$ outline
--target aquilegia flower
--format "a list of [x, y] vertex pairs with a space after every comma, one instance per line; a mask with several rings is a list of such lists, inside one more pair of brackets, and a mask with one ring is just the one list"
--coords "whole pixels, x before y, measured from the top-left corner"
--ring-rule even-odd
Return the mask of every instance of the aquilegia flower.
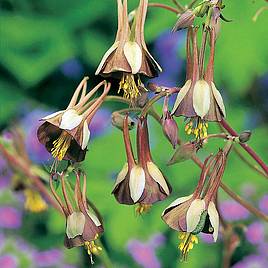
[[[74, 196], [68, 195], [69, 192], [66, 189], [66, 184], [69, 183], [63, 173], [60, 176], [60, 180], [64, 202], [57, 193], [53, 185], [53, 175], [50, 176], [50, 187], [53, 194], [55, 198], [61, 207], [66, 219], [66, 231], [64, 244], [66, 248], [71, 248], [80, 246], [84, 246], [92, 260], [92, 254], [97, 254], [103, 249], [96, 245], [95, 241], [104, 230], [101, 222], [99, 218], [93, 211], [88, 204], [86, 193], [86, 176], [87, 175], [83, 174], [83, 186], [81, 186], [80, 178], [82, 174], [80, 171], [75, 172], [76, 176], [76, 180], [74, 192]], [[71, 202], [75, 200], [75, 204]]]
[[[110, 84], [105, 81], [100, 83], [88, 93], [86, 95], [88, 77], [85, 77], [81, 82], [75, 91], [71, 100], [66, 110], [56, 112], [41, 119], [44, 123], [38, 128], [37, 135], [39, 140], [52, 155], [55, 159], [60, 161], [64, 159], [79, 162], [84, 160], [88, 143], [90, 136], [88, 125], [102, 103], [110, 88]], [[96, 99], [92, 104], [88, 102], [89, 100], [104, 84], [104, 90], [101, 96]], [[80, 98], [78, 98], [80, 93]]]
[[133, 154], [129, 133], [127, 116], [125, 117], [123, 132], [127, 158], [127, 162], [121, 171], [118, 175], [114, 188], [112, 192], [119, 203], [130, 205], [135, 204], [139, 204], [136, 210], [139, 214], [148, 210], [153, 203], [164, 199], [171, 193], [171, 188], [164, 176], [157, 166], [154, 163], [151, 156], [149, 145], [149, 137], [147, 123], [147, 118], [140, 118], [138, 122], [137, 133], [137, 148], [138, 160], [136, 161]]
[[129, 22], [127, 7], [127, 0], [117, 0], [118, 12], [118, 28], [116, 38], [114, 43], [108, 51], [104, 55], [96, 71], [96, 75], [119, 77], [121, 80], [119, 84], [119, 93], [122, 89], [124, 93], [124, 97], [129, 98], [132, 100], [137, 98], [140, 93], [139, 87], [143, 87], [140, 77], [140, 75], [144, 75], [148, 77], [156, 77], [161, 70], [161, 68], [148, 51], [144, 38], [144, 25], [147, 12], [148, 0], [140, 0], [139, 6], [136, 11], [132, 22]]
[[207, 67], [205, 72], [203, 75], [204, 63], [204, 59], [199, 59], [205, 55], [199, 55], [197, 44], [197, 28], [189, 28], [187, 36], [187, 73], [186, 82], [178, 94], [172, 112], [177, 116], [185, 116], [188, 122], [185, 127], [186, 134], [194, 134], [197, 140], [199, 140], [207, 137], [208, 121], [221, 121], [224, 116], [225, 118], [225, 109], [223, 100], [213, 81], [214, 71], [214, 54], [216, 38], [215, 37], [215, 31], [213, 28], [208, 30], [210, 35], [210, 55]]
[[[196, 234], [202, 232], [212, 234], [215, 242], [217, 241], [219, 226], [219, 215], [215, 205], [215, 200], [225, 167], [226, 161], [226, 153], [222, 150], [220, 150], [215, 157], [208, 157], [205, 162], [200, 177], [198, 184], [193, 194], [188, 196], [182, 197], [177, 199], [168, 206], [164, 211], [162, 215], [163, 220], [172, 228], [180, 232], [179, 237], [182, 241], [179, 246], [184, 261], [187, 257], [188, 253], [198, 241]], [[208, 181], [207, 186], [205, 183], [207, 179]]]

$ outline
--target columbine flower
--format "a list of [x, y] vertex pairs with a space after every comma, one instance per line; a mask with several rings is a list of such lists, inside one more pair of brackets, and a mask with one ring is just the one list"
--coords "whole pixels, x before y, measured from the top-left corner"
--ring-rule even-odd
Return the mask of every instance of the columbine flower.
[[[213, 81], [214, 69], [214, 59], [215, 37], [215, 31], [213, 28], [209, 30], [210, 36], [210, 55], [208, 64], [205, 73], [201, 74], [204, 66], [199, 66], [198, 62], [198, 58], [203, 57], [200, 52], [198, 56], [197, 37], [197, 29], [189, 28], [187, 38], [187, 73], [186, 82], [178, 94], [172, 113], [178, 116], [184, 115], [188, 120], [188, 121], [185, 127], [186, 134], [194, 134], [197, 140], [202, 139], [207, 137], [208, 121], [221, 121], [225, 114], [225, 109], [222, 98]], [[199, 62], [203, 65], [204, 59], [199, 60]], [[192, 50], [191, 47], [191, 42], [192, 44]]]
[[121, 0], [117, 0], [118, 12], [118, 28], [115, 41], [111, 48], [105, 53], [96, 71], [96, 75], [100, 74], [103, 76], [110, 76], [114, 75], [121, 78], [119, 85], [119, 93], [122, 89], [124, 93], [124, 97], [134, 99], [138, 97], [140, 93], [139, 88], [142, 84], [140, 78], [140, 74], [150, 77], [154, 77], [158, 75], [158, 73], [162, 71], [161, 68], [148, 51], [144, 38], [144, 26], [147, 10], [148, 0], [140, 0], [139, 6], [136, 11], [132, 23], [128, 21], [127, 0], [123, 0], [123, 5]]
[[147, 118], [143, 118], [139, 119], [137, 130], [137, 145], [138, 161], [135, 160], [133, 155], [128, 128], [128, 120], [126, 115], [123, 129], [125, 146], [126, 148], [127, 162], [121, 171], [118, 175], [114, 188], [113, 193], [119, 203], [131, 205], [138, 203], [139, 205], [136, 210], [139, 214], [148, 210], [153, 203], [164, 199], [171, 193], [171, 188], [162, 173], [153, 162], [150, 151], [147, 123]]
[[[85, 77], [81, 82], [75, 91], [73, 96], [66, 110], [56, 112], [41, 119], [44, 123], [38, 128], [37, 135], [39, 140], [52, 155], [55, 159], [60, 161], [64, 159], [79, 162], [84, 160], [87, 146], [90, 136], [88, 125], [102, 103], [110, 88], [110, 84], [108, 84], [104, 81], [100, 83], [88, 93], [86, 95], [88, 77]], [[92, 105], [88, 106], [88, 101], [103, 84], [104, 86], [104, 90], [102, 94]], [[79, 99], [78, 100], [79, 94], [81, 94]]]
[[[76, 182], [74, 192], [74, 197], [68, 196], [65, 183], [69, 183], [64, 176], [64, 172], [60, 177], [63, 197], [64, 197], [64, 201], [60, 198], [55, 189], [53, 185], [53, 176], [50, 177], [50, 187], [53, 194], [55, 198], [61, 207], [66, 219], [66, 232], [64, 244], [67, 248], [77, 247], [80, 246], [84, 246], [92, 261], [92, 254], [98, 254], [103, 249], [96, 245], [95, 241], [103, 231], [103, 227], [99, 217], [95, 215], [90, 207], [89, 207], [86, 196], [86, 177], [84, 174], [83, 183], [83, 187], [81, 186], [80, 179], [81, 173], [76, 171]], [[71, 203], [75, 200], [75, 204]]]
[[[179, 246], [184, 261], [187, 257], [188, 253], [198, 241], [196, 234], [202, 232], [212, 234], [215, 242], [217, 241], [219, 226], [219, 216], [215, 204], [215, 200], [222, 176], [224, 171], [226, 160], [226, 155], [224, 151], [220, 150], [214, 158], [208, 157], [204, 164], [198, 184], [193, 194], [185, 197], [178, 198], [165, 209], [162, 215], [163, 220], [172, 228], [180, 232], [179, 237], [182, 241]], [[205, 186], [206, 178], [209, 175], [207, 186]]]

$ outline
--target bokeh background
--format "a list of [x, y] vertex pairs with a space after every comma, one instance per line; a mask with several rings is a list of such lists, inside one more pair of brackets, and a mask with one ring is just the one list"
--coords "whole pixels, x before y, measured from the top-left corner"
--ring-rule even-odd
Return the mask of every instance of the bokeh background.
[[[5, 132], [14, 127], [20, 127], [25, 135], [25, 145], [32, 161], [47, 170], [49, 165], [49, 156], [38, 143], [35, 136], [38, 120], [49, 113], [64, 108], [80, 80], [86, 75], [90, 76], [89, 85], [94, 85], [102, 79], [93, 75], [102, 56], [114, 41], [117, 20], [116, 0], [56, 0], [0, 0], [0, 130]], [[190, 160], [167, 168], [166, 164], [173, 153], [173, 149], [163, 136], [161, 128], [152, 120], [149, 121], [151, 146], [154, 160], [163, 170], [173, 187], [173, 193], [167, 200], [154, 206], [149, 213], [141, 217], [136, 217], [134, 208], [120, 205], [115, 200], [111, 192], [116, 175], [125, 162], [124, 150], [121, 132], [111, 126], [110, 118], [111, 112], [124, 106], [108, 103], [100, 110], [90, 127], [93, 134], [86, 160], [82, 165], [88, 175], [88, 197], [98, 208], [104, 219], [105, 235], [101, 238], [114, 268], [126, 267], [165, 268], [185, 267], [190, 268], [221, 267], [223, 255], [223, 243], [221, 239], [215, 244], [211, 242], [211, 236], [200, 236], [200, 242], [191, 253], [187, 263], [181, 263], [179, 259], [177, 233], [169, 229], [160, 218], [163, 209], [177, 197], [187, 195], [193, 191], [200, 171]], [[268, 106], [268, 12], [264, 11], [255, 23], [251, 20], [256, 11], [267, 3], [261, 0], [247, 0], [241, 1], [225, 0], [224, 17], [234, 20], [229, 23], [223, 22], [216, 52], [215, 81], [224, 98], [227, 111], [227, 119], [238, 132], [249, 128], [253, 134], [249, 144], [268, 162], [267, 120]], [[51, 267], [90, 267], [88, 256], [82, 248], [69, 250], [63, 249], [63, 241], [65, 225], [64, 219], [51, 207], [44, 213], [35, 214], [23, 210], [23, 198], [20, 193], [14, 192], [10, 186], [14, 174], [0, 155], [0, 267], [6, 268]], [[168, 86], [182, 85], [185, 77], [185, 32], [174, 33], [170, 31], [176, 20], [176, 15], [157, 8], [150, 8], [145, 26], [145, 36], [152, 53], [165, 70], [155, 82]], [[234, 253], [232, 260], [232, 267], [260, 268], [268, 266], [268, 226], [240, 206], [220, 190], [220, 207], [223, 218], [236, 225], [240, 243]], [[265, 213], [268, 213], [267, 181], [242, 162], [236, 155], [232, 153], [223, 179], [226, 184]], [[198, 154], [202, 160], [211, 152], [215, 152], [224, 143], [212, 141]], [[178, 119], [181, 138], [185, 139], [182, 120]], [[100, 258], [95, 258], [95, 268], [104, 267]], [[136, 8], [137, 0], [129, 0], [129, 10]], [[210, 126], [210, 133], [219, 131], [218, 126]], [[117, 92], [117, 83], [113, 82], [113, 93]], [[162, 3], [173, 4], [170, 0], [158, 0]], [[157, 108], [161, 110], [160, 103]]]

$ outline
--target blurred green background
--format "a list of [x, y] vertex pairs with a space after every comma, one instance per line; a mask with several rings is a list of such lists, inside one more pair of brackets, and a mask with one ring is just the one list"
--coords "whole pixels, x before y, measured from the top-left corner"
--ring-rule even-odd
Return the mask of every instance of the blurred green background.
[[[104, 53], [113, 43], [116, 30], [117, 16], [115, 0], [79, 0], [75, 1], [65, 0], [0, 0], [0, 100], [0, 126], [2, 130], [9, 128], [33, 110], [42, 109], [51, 111], [64, 108], [82, 77], [88, 74], [90, 87], [96, 84], [102, 78], [94, 77], [94, 73]], [[166, 201], [155, 205], [149, 213], [141, 217], [135, 217], [134, 208], [117, 204], [111, 192], [116, 174], [122, 167], [125, 161], [124, 149], [121, 132], [108, 126], [104, 134], [96, 137], [90, 144], [86, 160], [83, 166], [88, 174], [88, 196], [99, 209], [104, 219], [105, 234], [102, 241], [112, 262], [113, 267], [145, 267], [149, 268], [202, 267], [221, 267], [223, 248], [222, 241], [215, 244], [200, 243], [191, 253], [188, 263], [180, 263], [177, 247], [178, 240], [176, 232], [170, 231], [160, 218], [163, 209], [177, 197], [191, 194], [199, 175], [199, 170], [190, 160], [167, 168], [166, 164], [173, 153], [171, 146], [165, 139], [160, 128], [154, 121], [149, 121], [153, 159], [160, 166], [173, 187], [173, 193]], [[255, 23], [251, 20], [258, 9], [268, 3], [261, 0], [247, 0], [241, 1], [223, 0], [226, 7], [223, 11], [224, 16], [233, 21], [229, 23], [223, 22], [216, 49], [215, 81], [218, 88], [223, 94], [227, 112], [227, 119], [237, 131], [251, 129], [253, 134], [249, 144], [268, 162], [267, 122], [268, 106], [268, 12], [263, 12]], [[145, 27], [145, 36], [152, 53], [164, 67], [164, 75], [158, 80], [164, 83], [169, 73], [178, 75], [167, 78], [169, 83], [178, 86], [182, 85], [185, 74], [184, 60], [185, 56], [185, 32], [174, 34], [170, 32], [176, 20], [176, 15], [158, 8], [150, 8]], [[15, 232], [4, 229], [0, 231], [6, 233], [11, 245], [13, 240], [20, 236], [35, 248], [42, 250], [62, 247], [65, 222], [53, 209], [41, 214], [24, 213], [22, 227]], [[261, 196], [267, 192], [267, 182], [232, 153], [223, 181], [241, 195], [247, 196], [243, 189], [248, 185], [254, 190], [249, 201], [257, 206]], [[152, 250], [159, 262], [150, 266], [140, 266], [130, 253], [128, 245], [134, 239], [140, 240], [144, 245], [156, 234], [164, 235], [166, 241]], [[88, 258], [82, 249], [64, 250], [64, 260], [75, 267], [88, 267]], [[239, 262], [248, 254], [258, 254], [256, 248], [246, 241], [242, 231], [241, 238], [242, 243], [235, 253], [231, 263]], [[202, 160], [211, 152], [215, 152], [222, 144], [217, 141], [212, 141], [198, 154]], [[3, 252], [16, 255], [19, 263], [17, 267], [39, 267], [36, 263], [22, 262], [20, 257], [11, 246]], [[177, 64], [172, 65], [164, 61], [168, 49], [174, 50]], [[11, 193], [2, 191], [0, 197], [1, 205], [13, 204], [12, 198], [6, 198]], [[180, 135], [185, 140], [182, 120], [178, 119]], [[138, 0], [129, 0], [129, 11], [137, 6]], [[257, 220], [251, 215], [241, 223], [249, 224]], [[120, 107], [116, 104], [110, 104], [105, 107], [114, 110]], [[211, 133], [219, 131], [218, 127], [211, 125], [209, 131]], [[118, 82], [113, 81], [113, 93], [116, 94]], [[101, 259], [96, 258], [96, 267], [102, 267]], [[229, 198], [220, 190], [220, 200]], [[159, 0], [159, 2], [172, 5], [172, 1]], [[183, 0], [184, 5], [190, 1]], [[53, 265], [48, 267], [64, 267]], [[145, 254], [147, 249], [140, 251]]]

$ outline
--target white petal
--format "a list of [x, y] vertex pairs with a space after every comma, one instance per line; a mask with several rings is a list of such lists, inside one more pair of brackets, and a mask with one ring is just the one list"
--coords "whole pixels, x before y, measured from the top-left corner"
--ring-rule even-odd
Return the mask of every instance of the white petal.
[[181, 102], [188, 92], [191, 86], [191, 80], [187, 80], [183, 87], [182, 87], [177, 95], [177, 97], [172, 111], [171, 114], [174, 114], [176, 111]]
[[140, 168], [142, 167], [136, 165], [136, 166], [133, 167], [130, 173], [129, 185], [130, 189], [130, 195], [133, 201], [136, 202], [138, 201], [142, 194], [144, 190], [145, 186], [145, 174], [143, 168]]
[[100, 72], [104, 64], [107, 59], [111, 54], [112, 52], [116, 50], [119, 44], [119, 41], [116, 42], [107, 50], [102, 59], [95, 73], [95, 75], [98, 75]]
[[186, 217], [187, 232], [191, 232], [194, 231], [198, 224], [199, 223], [202, 212], [205, 210], [205, 201], [200, 199], [195, 199], [191, 204], [187, 212]]
[[87, 210], [87, 212], [88, 216], [89, 216], [96, 226], [101, 226], [101, 223], [96, 215], [89, 210]]
[[78, 126], [81, 122], [83, 118], [83, 116], [78, 114], [75, 109], [70, 109], [63, 113], [61, 123], [59, 127], [62, 129], [71, 130]]
[[161, 71], [162, 73], [162, 68], [161, 67], [158, 63], [150, 53], [147, 49], [145, 49], [148, 55], [154, 63], [158, 69], [160, 73]]
[[128, 172], [128, 163], [124, 163], [126, 164], [124, 165], [122, 170], [120, 171], [118, 175], [115, 183], [114, 188], [125, 179]]
[[41, 120], [47, 120], [57, 116], [58, 115], [64, 112], [64, 110], [62, 110], [51, 114], [47, 116], [42, 118]]
[[141, 67], [142, 63], [142, 51], [139, 45], [135, 42], [133, 42], [129, 41], [125, 43], [124, 48], [124, 54], [131, 68], [132, 72], [132, 74], [134, 74], [138, 73]]
[[85, 217], [83, 213], [79, 212], [73, 212], [67, 219], [66, 234], [68, 238], [73, 238], [79, 235], [82, 235], [84, 229], [85, 221]]
[[214, 242], [218, 241], [217, 240], [219, 229], [219, 215], [216, 208], [214, 203], [212, 202], [210, 202], [208, 208], [208, 213], [210, 222], [214, 230], [213, 233]]
[[187, 201], [192, 198], [193, 194], [192, 194], [188, 196], [181, 197], [175, 200], [163, 211], [162, 216], [164, 215], [166, 210], [173, 207], [178, 206], [178, 205], [183, 203]]
[[217, 89], [214, 83], [212, 81], [211, 84], [212, 91], [218, 105], [219, 105], [220, 109], [222, 112], [224, 116], [225, 117], [226, 117], [226, 113], [224, 104], [223, 99], [220, 93]]
[[90, 135], [90, 133], [87, 122], [85, 121], [84, 120], [83, 130], [83, 134], [82, 143], [81, 147], [83, 151], [87, 146], [89, 141]]
[[162, 173], [158, 168], [153, 162], [149, 162], [148, 161], [147, 166], [149, 173], [154, 180], [161, 186], [167, 195], [171, 194], [170, 193], [168, 186], [164, 177]]
[[208, 113], [210, 106], [210, 87], [208, 83], [204, 80], [198, 80], [195, 85], [194, 87], [193, 94], [193, 106], [196, 113], [196, 114], [202, 118]]

